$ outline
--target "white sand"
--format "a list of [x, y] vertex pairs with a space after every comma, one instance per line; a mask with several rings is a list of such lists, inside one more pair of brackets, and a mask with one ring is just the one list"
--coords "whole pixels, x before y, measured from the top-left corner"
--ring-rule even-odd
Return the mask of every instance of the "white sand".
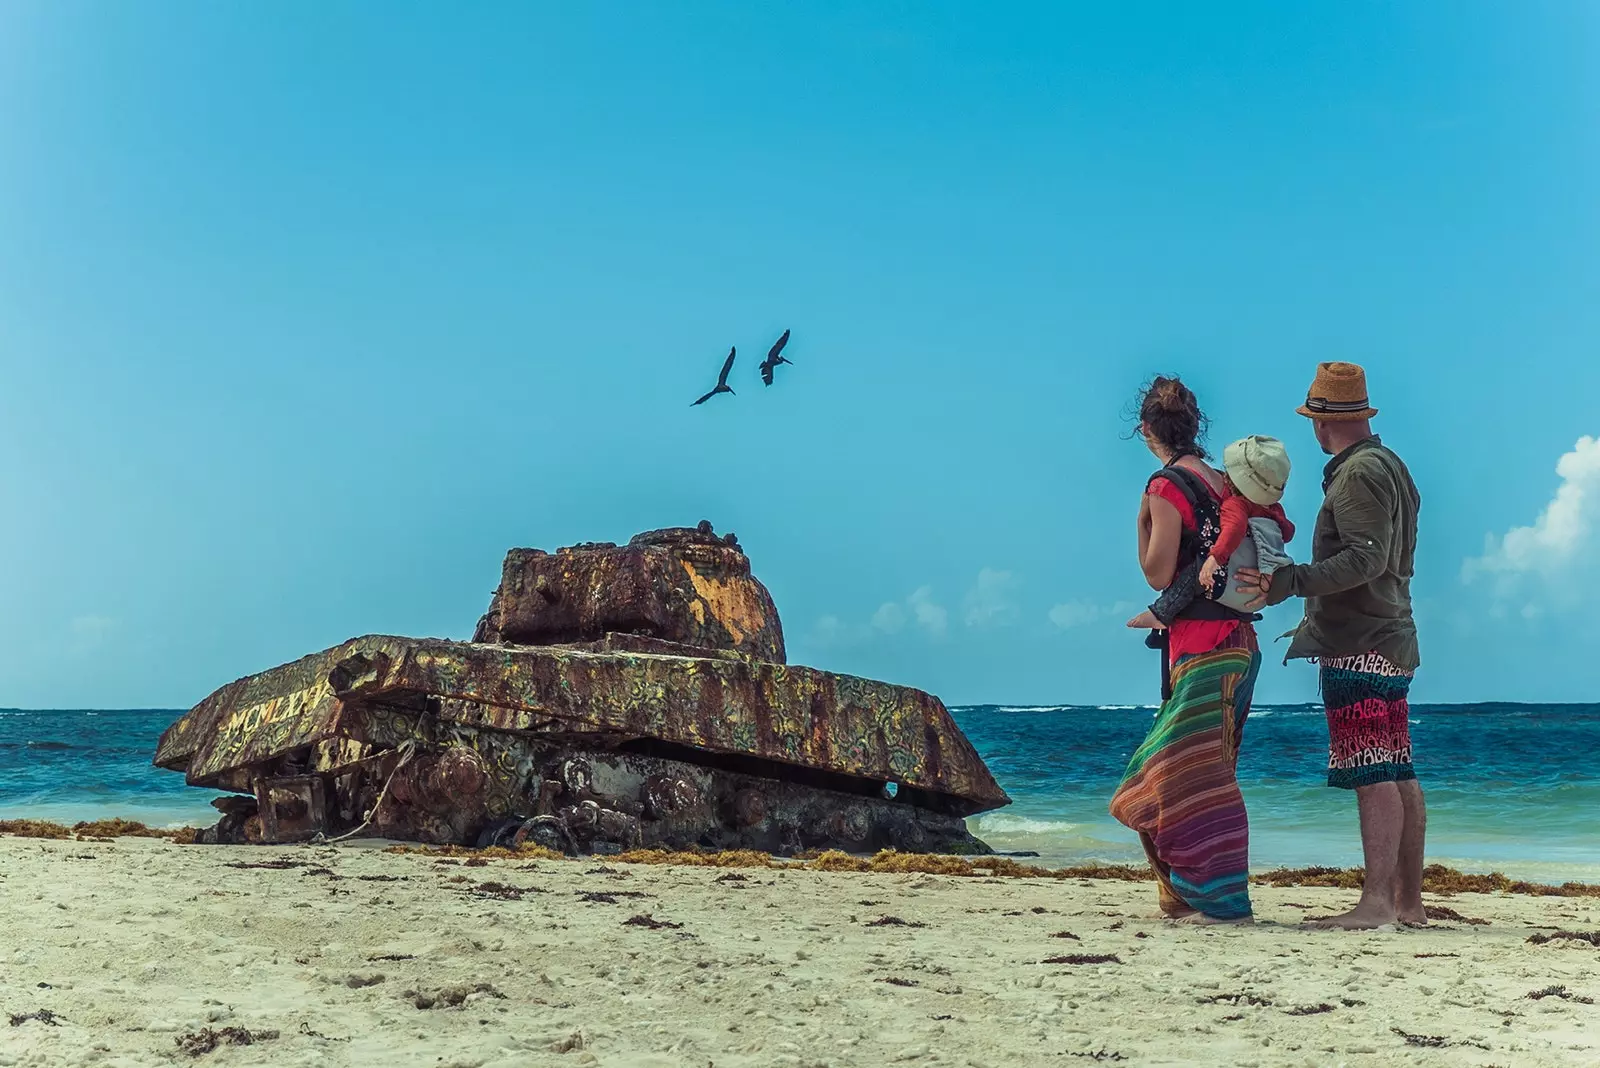
[[[1308, 912], [1352, 904], [1349, 891], [1256, 888], [1257, 925], [1194, 930], [1153, 920], [1154, 885], [610, 865], [594, 861], [493, 861], [481, 868], [352, 848], [185, 847], [128, 838], [109, 844], [0, 838], [0, 1016], [52, 1010], [61, 1024], [0, 1022], [0, 1065], [688, 1065], [993, 1065], [1093, 1063], [1259, 1065], [1600, 1065], [1600, 1006], [1526, 994], [1557, 983], [1600, 1001], [1600, 951], [1581, 943], [1527, 944], [1537, 926], [1600, 930], [1600, 900], [1461, 895], [1447, 904], [1490, 925], [1441, 924], [1428, 931], [1320, 932], [1294, 926]], [[206, 1026], [277, 1030], [279, 1038], [190, 1058], [176, 1054], [175, 1038]], [[454, 1008], [419, 1009], [404, 992], [461, 985], [493, 987]], [[338, 875], [227, 867], [277, 857], [310, 862]], [[530, 889], [521, 900], [481, 899], [465, 890], [488, 879]], [[1122, 964], [1046, 965], [1043, 959], [1063, 953], [1118, 954]], [[656, 930], [622, 923], [640, 912], [683, 926]], [[1392, 1029], [1442, 1038], [1444, 1047], [1411, 1046]], [[582, 891], [640, 895], [586, 903]], [[867, 926], [885, 915], [925, 926]], [[1333, 1011], [1295, 1016], [1291, 1010], [1326, 1005]], [[1268, 1004], [1217, 1000], [1242, 993]]]

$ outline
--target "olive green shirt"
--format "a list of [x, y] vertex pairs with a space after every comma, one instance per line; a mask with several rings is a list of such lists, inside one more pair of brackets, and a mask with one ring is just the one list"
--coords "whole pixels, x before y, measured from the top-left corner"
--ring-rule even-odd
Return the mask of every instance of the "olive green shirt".
[[1404, 463], [1374, 436], [1347, 448], [1326, 465], [1324, 481], [1325, 500], [1314, 527], [1311, 563], [1285, 567], [1274, 573], [1268, 604], [1277, 604], [1295, 595], [1306, 599], [1305, 617], [1296, 630], [1285, 660], [1353, 656], [1375, 651], [1401, 670], [1414, 670], [1421, 664], [1410, 596], [1420, 496]]

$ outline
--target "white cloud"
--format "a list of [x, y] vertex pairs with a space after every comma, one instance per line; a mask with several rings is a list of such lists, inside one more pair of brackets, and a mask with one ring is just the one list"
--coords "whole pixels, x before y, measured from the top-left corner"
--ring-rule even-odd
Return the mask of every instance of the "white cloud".
[[837, 644], [844, 636], [845, 626], [837, 616], [829, 614], [819, 618], [815, 627], [816, 640], [821, 644], [828, 645]]
[[964, 606], [964, 622], [970, 627], [1003, 626], [1014, 621], [1018, 613], [1015, 595], [1017, 581], [1012, 572], [986, 568], [979, 571], [975, 584], [966, 596]]
[[[1553, 497], [1531, 525], [1514, 527], [1501, 536], [1488, 535], [1483, 556], [1464, 562], [1461, 579], [1469, 584], [1484, 576], [1494, 582], [1497, 595], [1505, 599], [1527, 597], [1536, 584], [1540, 593], [1550, 593], [1565, 599], [1575, 599], [1582, 584], [1572, 581], [1576, 572], [1588, 570], [1600, 543], [1596, 535], [1600, 524], [1600, 439], [1585, 435], [1558, 462], [1555, 470], [1561, 481]], [[1528, 600], [1521, 609], [1524, 618], [1533, 618], [1542, 612], [1541, 605]]]
[[1100, 618], [1101, 611], [1098, 605], [1083, 600], [1077, 600], [1055, 605], [1048, 613], [1050, 621], [1058, 627], [1064, 629], [1091, 624]]
[[897, 633], [904, 627], [907, 617], [906, 611], [897, 602], [885, 602], [872, 617], [872, 624], [876, 629], [889, 634]]
[[1140, 607], [1131, 601], [1118, 601], [1106, 607], [1083, 598], [1055, 605], [1048, 613], [1050, 621], [1059, 628], [1065, 629], [1111, 622], [1122, 623], [1138, 611]]
[[851, 622], [831, 613], [820, 617], [814, 626], [814, 640], [821, 646], [852, 646], [870, 643], [885, 636], [899, 634], [912, 624], [932, 637], [943, 637], [948, 631], [949, 611], [935, 600], [931, 586], [924, 585], [915, 590], [902, 601], [885, 602], [873, 614], [867, 623]]
[[918, 626], [934, 636], [941, 636], [946, 632], [948, 623], [948, 610], [934, 601], [931, 587], [924, 585], [913, 592], [907, 599], [907, 603]]

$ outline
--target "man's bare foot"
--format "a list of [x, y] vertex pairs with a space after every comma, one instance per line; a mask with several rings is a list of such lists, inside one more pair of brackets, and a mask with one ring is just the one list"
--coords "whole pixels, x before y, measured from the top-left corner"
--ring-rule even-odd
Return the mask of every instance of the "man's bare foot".
[[1424, 907], [1419, 904], [1411, 907], [1398, 908], [1396, 915], [1397, 921], [1408, 927], [1419, 928], [1428, 926], [1429, 921]]
[[1215, 917], [1198, 911], [1179, 917], [1169, 917], [1176, 923], [1199, 926], [1222, 925], [1246, 925], [1254, 922], [1253, 916], [1247, 916], [1228, 919]]
[[1310, 918], [1307, 922], [1309, 926], [1322, 929], [1369, 930], [1397, 923], [1397, 917], [1393, 909], [1361, 904], [1346, 913], [1331, 916]]

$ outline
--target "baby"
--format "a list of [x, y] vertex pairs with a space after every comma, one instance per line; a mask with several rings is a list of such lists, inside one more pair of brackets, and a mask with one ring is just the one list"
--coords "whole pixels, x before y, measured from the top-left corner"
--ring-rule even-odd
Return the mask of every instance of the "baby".
[[1208, 555], [1191, 563], [1149, 610], [1129, 622], [1130, 627], [1157, 628], [1169, 626], [1204, 589], [1214, 601], [1241, 612], [1249, 597], [1225, 588], [1217, 589], [1219, 574], [1225, 584], [1229, 561], [1244, 545], [1252, 559], [1244, 563], [1268, 575], [1290, 561], [1282, 547], [1293, 539], [1294, 527], [1280, 503], [1291, 465], [1279, 440], [1255, 434], [1230, 444], [1224, 451], [1223, 463], [1228, 494], [1220, 505], [1220, 530]]

